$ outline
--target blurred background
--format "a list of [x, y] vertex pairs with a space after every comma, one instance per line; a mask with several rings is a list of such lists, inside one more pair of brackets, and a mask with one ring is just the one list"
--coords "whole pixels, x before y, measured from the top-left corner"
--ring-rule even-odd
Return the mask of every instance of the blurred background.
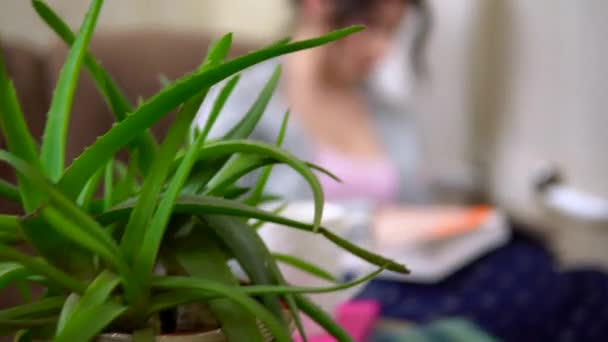
[[[408, 19], [403, 25], [391, 51], [374, 74], [373, 83], [385, 99], [412, 114], [420, 140], [424, 177], [435, 203], [490, 204], [506, 214], [518, 229], [537, 237], [556, 259], [556, 270], [573, 270], [574, 266], [591, 265], [595, 271], [608, 269], [608, 142], [608, 68], [605, 63], [608, 59], [608, 2], [601, 0], [428, 0], [432, 22], [426, 53], [427, 77], [419, 80], [409, 71], [407, 56], [411, 40]], [[152, 95], [161, 88], [160, 78], [175, 79], [196, 67], [210, 40], [228, 31], [235, 32], [234, 55], [240, 54], [288, 35], [294, 22], [293, 0], [177, 0], [106, 0], [91, 49], [133, 101]], [[33, 132], [39, 136], [51, 93], [67, 49], [35, 14], [28, 0], [1, 0], [0, 5], [0, 37], [6, 60]], [[75, 98], [73, 119], [70, 129], [70, 158], [113, 124], [89, 77], [84, 75]], [[531, 257], [525, 254], [528, 241], [517, 236], [502, 249], [498, 248], [487, 259], [481, 258], [445, 283], [458, 282], [467, 274], [476, 279], [487, 261], [493, 270], [505, 271], [478, 287], [483, 290], [521, 275], [510, 269], [512, 256], [523, 256], [540, 263], [536, 244]], [[576, 296], [593, 291], [572, 285], [585, 283], [569, 273], [560, 274], [559, 282], [547, 277], [537, 282], [535, 277], [543, 272], [527, 270], [520, 279], [528, 279], [532, 285], [518, 285], [530, 294], [534, 288], [542, 298], [551, 284]], [[83, 17], [89, 2], [78, 0], [47, 0], [75, 30]], [[502, 318], [503, 311], [515, 317], [528, 317], [528, 311], [503, 310], [501, 305], [494, 305], [498, 313], [493, 315], [480, 314], [475, 322], [500, 336], [507, 336], [518, 329], [485, 325], [485, 317]], [[603, 273], [599, 286], [603, 298], [590, 300], [606, 310], [608, 279]], [[402, 285], [404, 311], [412, 294], [426, 296]], [[561, 295], [560, 309], [583, 299]], [[381, 297], [390, 289], [381, 282], [376, 285]], [[504, 297], [509, 305], [517, 295], [509, 289]], [[494, 256], [509, 254], [506, 268]], [[476, 300], [485, 301], [488, 297], [474, 293]], [[156, 128], [161, 132], [169, 121], [165, 120]], [[469, 310], [454, 311], [469, 318]], [[565, 286], [562, 278], [577, 279]], [[440, 307], [433, 301], [423, 307]], [[419, 321], [428, 321], [427, 316], [416, 316]], [[536, 308], [526, 302], [521, 308]], [[545, 265], [553, 271], [553, 260]]]
[[[424, 149], [425, 171], [445, 196], [458, 201], [469, 195], [499, 205], [515, 217], [528, 223], [546, 236], [565, 259], [592, 258], [608, 263], [608, 252], [603, 252], [606, 241], [606, 208], [602, 198], [608, 198], [608, 155], [603, 150], [608, 144], [608, 116], [605, 112], [608, 102], [604, 92], [608, 84], [608, 69], [604, 64], [608, 57], [608, 45], [604, 38], [608, 31], [606, 19], [608, 4], [601, 0], [578, 2], [563, 0], [432, 0], [433, 25], [427, 54], [430, 72], [430, 80], [414, 85], [400, 77], [383, 77], [382, 82], [399, 99], [414, 107]], [[197, 36], [215, 37], [223, 32], [234, 31], [237, 40], [248, 46], [257, 46], [281, 37], [288, 31], [293, 13], [288, 0], [269, 0], [259, 1], [231, 0], [215, 1], [181, 0], [177, 2], [162, 0], [107, 0], [100, 19], [98, 35], [126, 32], [169, 32], [167, 39], [189, 39], [195, 42]], [[4, 42], [44, 55], [59, 45], [55, 37], [36, 16], [27, 0], [3, 0], [0, 6], [0, 33]], [[554, 168], [575, 196], [558, 203], [575, 208], [547, 208], [535, 185], [539, 180], [539, 171]], [[87, 1], [49, 0], [49, 4], [61, 14], [72, 27], [77, 27], [87, 7]], [[184, 60], [178, 54], [170, 55], [165, 51], [158, 51], [158, 58]], [[156, 55], [153, 43], [144, 41], [146, 51]], [[393, 59], [403, 58], [403, 54], [394, 54]], [[586, 217], [581, 211], [592, 211]], [[188, 58], [196, 62], [197, 55]], [[564, 215], [570, 209], [576, 212]]]

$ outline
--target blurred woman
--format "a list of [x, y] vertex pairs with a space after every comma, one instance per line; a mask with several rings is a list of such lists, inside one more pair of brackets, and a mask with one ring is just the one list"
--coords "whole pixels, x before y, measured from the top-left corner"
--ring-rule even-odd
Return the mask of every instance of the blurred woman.
[[[419, 77], [424, 76], [423, 49], [429, 22], [426, 1], [419, 0], [294, 0], [296, 16], [292, 36], [296, 39], [311, 38], [351, 24], [364, 24], [366, 30], [331, 44], [264, 63], [245, 72], [211, 132], [215, 136], [222, 135], [240, 120], [279, 63], [283, 65], [283, 76], [262, 120], [251, 138], [273, 143], [279, 131], [283, 115], [288, 107], [292, 113], [283, 147], [303, 160], [312, 161], [332, 171], [344, 181], [341, 185], [322, 175], [320, 179], [327, 198], [331, 201], [366, 203], [370, 226], [376, 229], [400, 221], [400, 209], [394, 210], [396, 203], [423, 202], [427, 197], [420, 170], [420, 156], [413, 118], [406, 106], [389, 106], [369, 88], [369, 79], [378, 63], [389, 53], [404, 19], [414, 20], [416, 25], [404, 25], [414, 30], [410, 46], [409, 70]], [[430, 322], [443, 317], [466, 317], [493, 335], [507, 341], [547, 341], [565, 340], [605, 341], [608, 332], [608, 278], [605, 274], [591, 270], [558, 272], [551, 254], [538, 241], [522, 235], [515, 229], [514, 237], [507, 244], [476, 260], [437, 284], [412, 284], [381, 280], [373, 281], [360, 296], [381, 302], [383, 315], [420, 323]], [[307, 186], [296, 173], [276, 167], [267, 188], [269, 192], [291, 199], [310, 198]], [[200, 124], [204, 123], [218, 89], [214, 89], [200, 110]]]
[[[292, 35], [294, 39], [305, 39], [321, 35], [338, 28], [356, 24], [366, 25], [365, 30], [334, 43], [267, 62], [245, 72], [214, 127], [212, 135], [225, 133], [248, 109], [278, 63], [283, 64], [283, 74], [280, 85], [252, 138], [272, 142], [276, 139], [282, 117], [289, 106], [292, 114], [283, 147], [304, 160], [312, 161], [332, 171], [342, 179], [343, 183], [337, 183], [324, 175], [320, 178], [328, 200], [339, 201], [362, 200], [371, 204], [389, 203], [401, 200], [423, 200], [424, 196], [420, 181], [418, 145], [412, 120], [404, 108], [389, 108], [365, 88], [373, 69], [392, 47], [398, 30], [409, 12], [417, 13], [409, 17], [420, 17], [411, 60], [412, 69], [421, 72], [421, 51], [426, 22], [424, 2], [409, 0], [296, 0], [294, 4], [296, 16]], [[276, 168], [268, 185], [268, 191], [289, 199], [308, 198], [306, 184], [293, 172]], [[204, 123], [212, 102], [209, 98], [201, 108], [200, 121]]]

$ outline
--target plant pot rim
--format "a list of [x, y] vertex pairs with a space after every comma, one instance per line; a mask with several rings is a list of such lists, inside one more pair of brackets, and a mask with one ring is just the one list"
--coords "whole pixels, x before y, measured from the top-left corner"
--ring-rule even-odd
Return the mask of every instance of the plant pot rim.
[[[202, 332], [183, 332], [159, 335], [155, 337], [155, 342], [228, 342], [226, 337], [221, 328], [214, 328], [214, 329]], [[128, 333], [104, 333], [97, 337], [96, 342], [132, 342], [132, 335]], [[295, 329], [295, 322], [291, 316], [290, 312], [285, 309], [283, 310], [288, 320], [289, 330], [293, 332]], [[264, 340], [269, 341], [274, 341], [274, 338], [273, 338], [262, 330], [262, 333]], [[263, 328], [258, 325], [263, 330], [264, 328]]]
[[[227, 342], [226, 338], [221, 329], [217, 328], [209, 331], [204, 332], [176, 333], [155, 336], [155, 342]], [[96, 342], [132, 342], [132, 335], [127, 333], [104, 333], [97, 338]]]

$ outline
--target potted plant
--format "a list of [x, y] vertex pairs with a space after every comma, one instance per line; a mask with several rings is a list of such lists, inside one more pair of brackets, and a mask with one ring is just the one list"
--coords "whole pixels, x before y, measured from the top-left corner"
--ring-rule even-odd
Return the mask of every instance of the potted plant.
[[[312, 170], [326, 171], [297, 159], [279, 147], [287, 123], [287, 114], [275, 146], [247, 139], [260, 118], [279, 78], [280, 69], [274, 73], [251, 108], [225, 137], [212, 141], [207, 139], [208, 133], [243, 69], [276, 56], [324, 44], [358, 31], [359, 27], [343, 29], [315, 39], [296, 42], [285, 40], [225, 62], [232, 36], [227, 34], [212, 45], [199, 69], [169, 85], [136, 108], [132, 108], [112, 79], [88, 52], [87, 48], [103, 1], [93, 0], [78, 33], [74, 33], [43, 1], [34, 0], [33, 6], [42, 19], [71, 47], [59, 77], [49, 111], [43, 138], [39, 146], [29, 132], [0, 55], [0, 123], [9, 151], [0, 150], [0, 160], [14, 168], [18, 184], [0, 182], [0, 195], [22, 204], [24, 216], [0, 215], [0, 285], [37, 283], [46, 290], [43, 295], [22, 305], [0, 310], [0, 331], [2, 335], [14, 334], [17, 340], [89, 341], [158, 341], [162, 334], [162, 341], [289, 341], [291, 322], [301, 330], [300, 311], [310, 316], [340, 341], [350, 340], [346, 333], [305, 297], [305, 293], [339, 290], [370, 279], [376, 272], [355, 282], [324, 288], [302, 288], [286, 284], [276, 264], [250, 219], [276, 223], [324, 236], [338, 246], [378, 266], [398, 272], [407, 272], [405, 267], [353, 245], [319, 225], [323, 207], [323, 192]], [[68, 166], [64, 166], [67, 129], [71, 104], [81, 65], [86, 67], [116, 118], [116, 124], [90, 146]], [[272, 164], [287, 164], [307, 180], [314, 194], [316, 212], [314, 224], [298, 222], [256, 207], [264, 198], [264, 185]], [[192, 121], [209, 88], [227, 78], [206, 125], [187, 140]], [[177, 114], [163, 141], [157, 144], [148, 129], [174, 108]], [[235, 183], [246, 174], [261, 167], [266, 169], [253, 189], [241, 189]], [[237, 279], [227, 264], [234, 259], [248, 276], [246, 285]], [[311, 273], [324, 275], [319, 268], [298, 260], [291, 261]], [[120, 162], [115, 155], [121, 148], [129, 151], [128, 163]], [[33, 256], [16, 247], [24, 244], [32, 248]], [[100, 187], [104, 191], [101, 197], [96, 196]]]

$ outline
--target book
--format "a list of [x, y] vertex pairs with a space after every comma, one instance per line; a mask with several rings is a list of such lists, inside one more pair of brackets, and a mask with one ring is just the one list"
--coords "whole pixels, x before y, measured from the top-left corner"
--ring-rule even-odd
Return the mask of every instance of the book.
[[402, 247], [409, 245], [447, 239], [480, 229], [493, 213], [492, 207], [483, 205], [469, 207], [451, 206], [417, 207], [399, 207], [384, 209], [375, 222], [372, 232], [375, 243], [380, 247]]
[[[411, 274], [405, 275], [387, 271], [382, 272], [379, 277], [393, 280], [422, 283], [434, 283], [442, 280], [486, 253], [503, 245], [510, 239], [510, 229], [504, 214], [498, 209], [490, 206], [458, 207], [432, 207], [402, 207], [391, 209], [385, 213], [384, 223], [377, 223], [365, 228], [366, 233], [351, 234], [358, 237], [351, 242], [364, 246], [393, 260], [404, 263], [411, 270]], [[343, 260], [344, 269], [351, 274], [364, 274], [374, 268], [370, 265], [346, 254]]]

